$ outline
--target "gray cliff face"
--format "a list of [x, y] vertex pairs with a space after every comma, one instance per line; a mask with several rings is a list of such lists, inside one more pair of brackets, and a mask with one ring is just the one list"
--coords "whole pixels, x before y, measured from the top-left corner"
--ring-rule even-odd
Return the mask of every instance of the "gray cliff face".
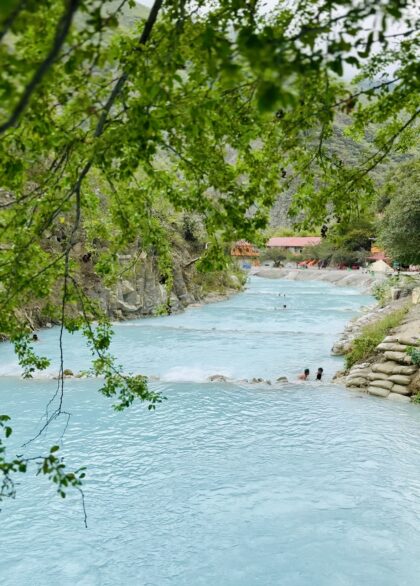
[[[160, 282], [159, 273], [155, 264], [152, 259], [145, 259], [135, 268], [131, 275], [125, 277], [119, 281], [114, 288], [101, 290], [100, 295], [104, 308], [109, 316], [114, 319], [126, 319], [154, 314], [167, 309], [169, 303], [171, 311], [180, 311], [188, 305], [199, 300], [199, 294], [189, 281], [188, 269], [183, 270], [179, 262], [174, 264], [173, 271], [174, 275], [173, 288], [169, 298], [164, 283]], [[131, 259], [128, 254], [124, 262], [130, 263]]]
[[[243, 283], [241, 277], [234, 268], [208, 273], [200, 273], [195, 266], [205, 246], [196, 242], [189, 242], [178, 233], [172, 243], [172, 268], [171, 287], [167, 286], [165, 278], [160, 270], [157, 256], [143, 251], [136, 247], [118, 256], [116, 275], [111, 284], [104, 281], [95, 271], [94, 259], [85, 249], [82, 241], [73, 248], [73, 259], [79, 269], [79, 282], [86, 296], [94, 301], [111, 320], [124, 320], [156, 315], [180, 312], [192, 303], [217, 301], [242, 289]], [[31, 303], [19, 310], [17, 317], [32, 330], [59, 322], [49, 313], [46, 299], [34, 299]], [[48, 301], [54, 306], [59, 306], [61, 302], [60, 291], [52, 293]], [[73, 308], [77, 315], [82, 309]]]
[[92, 265], [84, 267], [84, 281], [86, 294], [97, 301], [107, 315], [113, 320], [124, 320], [167, 312], [168, 308], [174, 312], [180, 311], [190, 304], [199, 301], [202, 297], [200, 287], [195, 284], [193, 277], [196, 269], [191, 265], [184, 268], [186, 257], [178, 256], [174, 258], [173, 273], [173, 286], [169, 297], [158, 268], [156, 259], [141, 255], [140, 259], [137, 255], [125, 254], [119, 257], [120, 276], [112, 286], [107, 286], [94, 274]]

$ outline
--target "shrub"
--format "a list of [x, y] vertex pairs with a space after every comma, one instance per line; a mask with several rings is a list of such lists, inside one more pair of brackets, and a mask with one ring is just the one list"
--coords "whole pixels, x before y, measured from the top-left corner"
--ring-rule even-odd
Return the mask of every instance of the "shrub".
[[342, 237], [342, 245], [345, 249], [353, 251], [358, 251], [363, 250], [370, 251], [371, 246], [371, 242], [370, 238], [374, 235], [373, 234], [371, 229], [356, 228], [351, 230]]
[[306, 258], [310, 258], [326, 262], [327, 263], [330, 261], [334, 253], [334, 245], [326, 240], [322, 240], [319, 244], [312, 246], [304, 248], [304, 255]]
[[406, 350], [408, 355], [410, 356], [412, 361], [414, 365], [420, 366], [420, 348], [418, 348], [410, 346]]
[[286, 260], [288, 254], [286, 250], [282, 248], [272, 247], [268, 247], [264, 250], [263, 250], [260, 256], [260, 260], [263, 262], [268, 260], [273, 261], [275, 266], [279, 266], [282, 261]]
[[390, 298], [390, 286], [386, 281], [381, 283], [377, 283], [373, 285], [371, 290], [372, 294], [377, 301], [380, 307], [383, 307]]
[[391, 330], [400, 324], [408, 310], [408, 306], [393, 312], [384, 317], [376, 323], [370, 324], [363, 328], [360, 335], [353, 340], [350, 351], [346, 354], [346, 368], [351, 368], [354, 364], [363, 360], [369, 357], [375, 353], [375, 348]]

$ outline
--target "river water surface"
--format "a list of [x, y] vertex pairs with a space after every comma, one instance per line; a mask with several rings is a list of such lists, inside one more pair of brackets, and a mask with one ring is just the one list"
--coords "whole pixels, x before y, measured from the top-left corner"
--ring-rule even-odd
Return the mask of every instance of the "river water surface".
[[[66, 382], [64, 409], [72, 414], [61, 447], [69, 467], [88, 466], [85, 490], [89, 529], [84, 528], [80, 497], [71, 491], [63, 501], [44, 479], [23, 478], [17, 489], [17, 500], [2, 503], [0, 540], [0, 584], [14, 586], [74, 585], [89, 586], [274, 586], [411, 586], [418, 583], [420, 536], [420, 408], [350, 393], [328, 382], [342, 362], [328, 353], [336, 336], [361, 305], [372, 302], [369, 296], [323, 283], [251, 279], [247, 291], [224, 302], [191, 309], [179, 315], [116, 324], [113, 351], [127, 368], [161, 378], [151, 384], [168, 398], [152, 413], [139, 404], [120, 414], [111, 410], [110, 402], [97, 393], [98, 381], [72, 379]], [[57, 383], [44, 377], [22, 382], [10, 346], [0, 345], [0, 411], [13, 416], [15, 450], [41, 427], [46, 405]], [[87, 368], [89, 356], [78, 336], [65, 337], [65, 366], [75, 371]], [[57, 329], [42, 331], [37, 349], [54, 359], [48, 375], [57, 371]], [[65, 423], [63, 418], [27, 449], [35, 455], [58, 439]], [[295, 382], [297, 374], [307, 366], [313, 373], [319, 365], [325, 369], [325, 384]], [[292, 382], [283, 386], [249, 385], [236, 381], [252, 377], [274, 379], [283, 374]], [[210, 374], [225, 374], [236, 382], [219, 384], [206, 382]]]

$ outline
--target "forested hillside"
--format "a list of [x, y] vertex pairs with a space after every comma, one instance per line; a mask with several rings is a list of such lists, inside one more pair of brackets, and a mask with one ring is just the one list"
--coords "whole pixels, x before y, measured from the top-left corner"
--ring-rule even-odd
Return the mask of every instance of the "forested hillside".
[[[341, 112], [334, 120], [332, 135], [325, 140], [325, 149], [339, 161], [342, 161], [344, 165], [355, 169], [365, 158], [373, 155], [375, 151], [374, 140], [378, 128], [374, 125], [365, 129], [363, 137], [353, 137], [350, 130], [352, 122], [352, 116]], [[397, 172], [408, 161], [418, 156], [418, 147], [414, 146], [406, 152], [394, 152], [384, 161], [375, 166], [370, 174], [380, 198], [381, 187], [389, 176], [395, 171]], [[292, 217], [288, 214], [298, 183], [296, 179], [287, 190], [280, 195], [274, 204], [271, 212], [270, 223], [271, 228], [282, 227], [291, 227], [303, 217]], [[373, 196], [371, 210], [374, 214], [376, 210], [376, 197]]]

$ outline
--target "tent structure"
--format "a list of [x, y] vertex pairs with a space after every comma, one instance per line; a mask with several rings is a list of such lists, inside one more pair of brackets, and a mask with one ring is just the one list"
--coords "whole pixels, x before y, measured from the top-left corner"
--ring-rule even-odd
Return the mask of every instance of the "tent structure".
[[369, 267], [370, 270], [379, 273], [392, 273], [393, 271], [391, 267], [383, 260], [380, 259], [372, 263]]

